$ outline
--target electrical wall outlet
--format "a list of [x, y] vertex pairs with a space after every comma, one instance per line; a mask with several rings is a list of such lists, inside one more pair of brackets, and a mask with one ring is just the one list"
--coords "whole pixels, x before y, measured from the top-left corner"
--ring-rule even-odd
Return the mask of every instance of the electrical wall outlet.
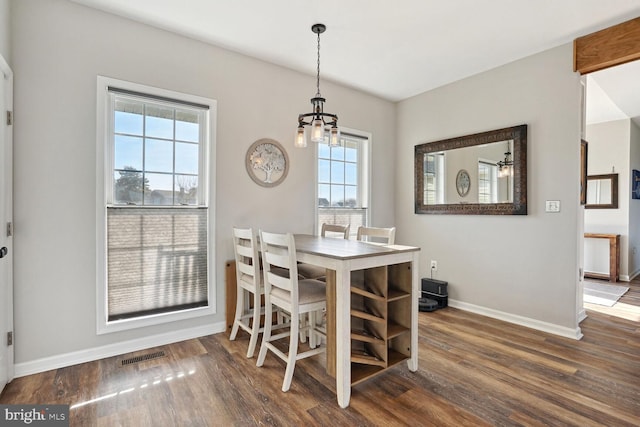
[[437, 271], [438, 267], [437, 265], [437, 261], [435, 260], [431, 260], [431, 264], [429, 265], [432, 267], [430, 267], [432, 271]]

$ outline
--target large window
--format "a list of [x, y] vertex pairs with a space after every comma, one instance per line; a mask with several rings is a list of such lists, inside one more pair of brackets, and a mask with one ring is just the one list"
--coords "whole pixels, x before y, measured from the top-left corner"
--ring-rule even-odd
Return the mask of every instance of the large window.
[[212, 313], [215, 306], [209, 284], [214, 273], [211, 267], [213, 258], [209, 223], [212, 216], [208, 206], [210, 184], [208, 170], [212, 131], [211, 124], [215, 116], [215, 101], [110, 79], [98, 78], [98, 133], [99, 153], [105, 153], [98, 181], [104, 181], [99, 211], [105, 238], [99, 242], [99, 308], [98, 331], [103, 332], [153, 324]]
[[[356, 132], [347, 132], [343, 131], [340, 140], [340, 146], [331, 147], [325, 142], [317, 145], [317, 208], [316, 227], [318, 234], [323, 223], [341, 224], [343, 225], [350, 224], [351, 235], [355, 235], [359, 226], [368, 224], [369, 172], [369, 136], [360, 134]], [[324, 139], [328, 141], [328, 137]]]

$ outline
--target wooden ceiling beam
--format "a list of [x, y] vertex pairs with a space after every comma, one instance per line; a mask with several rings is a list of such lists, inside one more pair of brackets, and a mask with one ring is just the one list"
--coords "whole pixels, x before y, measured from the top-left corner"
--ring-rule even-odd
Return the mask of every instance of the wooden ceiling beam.
[[640, 17], [622, 23], [578, 38], [574, 40], [574, 71], [578, 71], [581, 75], [640, 59]]

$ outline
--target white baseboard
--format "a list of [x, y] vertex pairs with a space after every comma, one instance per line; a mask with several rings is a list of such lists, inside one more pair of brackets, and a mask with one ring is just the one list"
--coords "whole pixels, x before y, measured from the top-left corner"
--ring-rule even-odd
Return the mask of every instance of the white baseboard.
[[149, 336], [133, 340], [120, 342], [107, 345], [69, 353], [48, 357], [27, 362], [15, 364], [15, 378], [60, 368], [97, 360], [118, 355], [195, 338], [222, 332], [226, 331], [226, 321], [218, 323]]
[[578, 323], [580, 323], [587, 318], [586, 309], [585, 311], [584, 306], [579, 313], [578, 316]]
[[455, 300], [449, 299], [447, 304], [452, 307], [512, 323], [549, 333], [577, 340], [580, 340], [583, 336], [579, 327], [573, 329], [517, 315], [488, 308]]

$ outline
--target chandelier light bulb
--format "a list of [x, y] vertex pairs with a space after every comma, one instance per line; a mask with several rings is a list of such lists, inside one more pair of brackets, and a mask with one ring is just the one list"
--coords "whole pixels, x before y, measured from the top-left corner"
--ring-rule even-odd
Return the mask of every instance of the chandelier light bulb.
[[313, 121], [311, 131], [311, 141], [316, 143], [323, 142], [324, 140], [324, 124], [322, 120], [323, 119], [317, 118]]
[[337, 147], [340, 146], [340, 132], [338, 127], [336, 126], [332, 126], [330, 130], [330, 138], [329, 145], [333, 147]]
[[295, 147], [300, 148], [306, 148], [307, 146], [307, 141], [305, 137], [305, 133], [304, 128], [303, 126], [299, 126], [297, 130], [297, 132], [295, 142]]

